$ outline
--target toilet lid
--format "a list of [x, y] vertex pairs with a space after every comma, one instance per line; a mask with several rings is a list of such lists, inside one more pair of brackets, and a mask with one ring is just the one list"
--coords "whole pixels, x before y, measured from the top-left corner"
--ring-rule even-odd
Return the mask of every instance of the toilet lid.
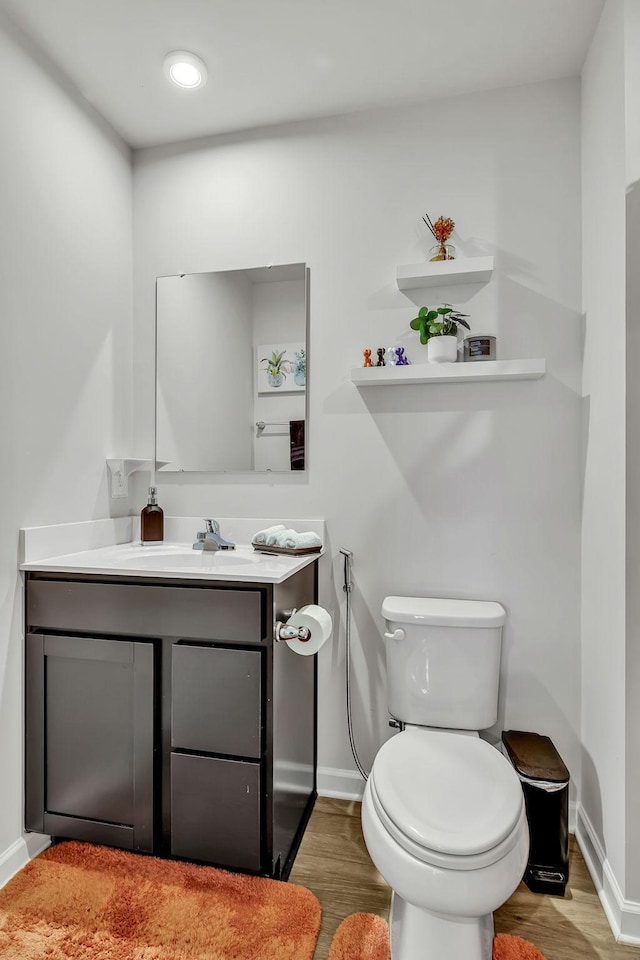
[[519, 779], [511, 766], [498, 750], [479, 738], [446, 731], [409, 729], [386, 742], [376, 756], [372, 774], [372, 787], [383, 818], [389, 821], [395, 835], [400, 834], [408, 840], [412, 848], [446, 857], [473, 857], [500, 847], [514, 832], [523, 814], [523, 795]]

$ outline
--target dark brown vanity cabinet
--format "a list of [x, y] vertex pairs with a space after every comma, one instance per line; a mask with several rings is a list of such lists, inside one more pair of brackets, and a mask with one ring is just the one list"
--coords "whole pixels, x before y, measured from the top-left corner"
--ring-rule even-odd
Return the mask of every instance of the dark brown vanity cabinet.
[[274, 625], [291, 609], [317, 600], [317, 579], [315, 562], [278, 585], [28, 573], [26, 585], [26, 827], [30, 830], [275, 876], [287, 876], [316, 795], [316, 657], [298, 657], [283, 643], [274, 643]]

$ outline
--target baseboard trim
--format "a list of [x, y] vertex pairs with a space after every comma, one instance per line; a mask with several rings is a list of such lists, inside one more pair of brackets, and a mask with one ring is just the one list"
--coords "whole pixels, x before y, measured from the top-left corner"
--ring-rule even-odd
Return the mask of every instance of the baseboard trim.
[[576, 838], [616, 941], [626, 944], [640, 945], [640, 902], [626, 900], [591, 821], [579, 803], [577, 813]]
[[576, 830], [577, 822], [577, 817], [578, 805], [577, 801], [571, 801], [570, 799], [568, 806], [568, 829], [570, 834], [575, 834]]
[[5, 850], [0, 856], [0, 889], [32, 859], [48, 847], [52, 841], [50, 837], [38, 834], [30, 834], [18, 839]]
[[363, 779], [356, 771], [337, 768], [323, 767], [317, 767], [317, 789], [318, 795], [324, 797], [358, 801], [362, 800], [365, 785]]

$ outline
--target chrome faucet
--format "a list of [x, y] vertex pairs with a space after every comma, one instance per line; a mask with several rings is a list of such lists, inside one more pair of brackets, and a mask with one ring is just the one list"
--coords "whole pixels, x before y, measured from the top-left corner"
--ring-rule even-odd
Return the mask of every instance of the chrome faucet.
[[235, 549], [235, 544], [226, 540], [221, 536], [219, 523], [216, 520], [204, 518], [205, 530], [197, 533], [196, 540], [193, 544], [193, 549], [198, 550], [214, 551], [221, 550], [231, 550]]

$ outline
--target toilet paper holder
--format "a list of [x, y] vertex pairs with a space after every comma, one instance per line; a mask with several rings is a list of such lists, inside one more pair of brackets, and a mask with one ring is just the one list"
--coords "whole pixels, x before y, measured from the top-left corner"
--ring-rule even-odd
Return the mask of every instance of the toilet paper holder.
[[[274, 633], [276, 642], [296, 639], [302, 642], [308, 642], [311, 637], [311, 631], [309, 627], [305, 626], [296, 627], [288, 624], [284, 621], [278, 620], [275, 625], [275, 629]], [[287, 620], [296, 613], [296, 608], [283, 611], [283, 615]]]

